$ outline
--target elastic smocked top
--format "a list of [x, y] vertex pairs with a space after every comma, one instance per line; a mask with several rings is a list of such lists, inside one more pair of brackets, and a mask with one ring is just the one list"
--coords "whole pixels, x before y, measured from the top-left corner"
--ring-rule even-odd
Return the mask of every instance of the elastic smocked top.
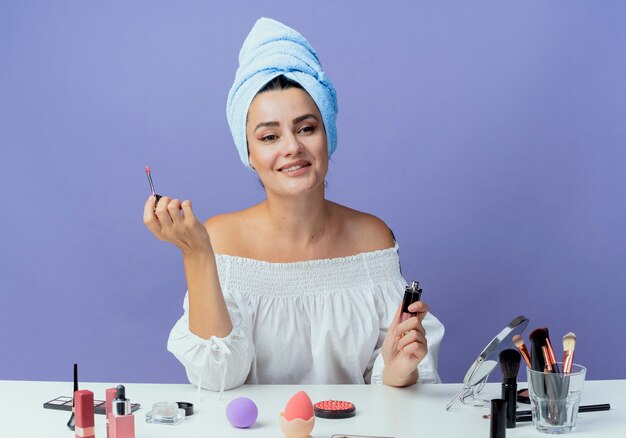
[[222, 254], [215, 254], [221, 283], [224, 287], [249, 295], [282, 296], [300, 296], [314, 294], [322, 294], [361, 287], [364, 281], [372, 285], [404, 282], [400, 272], [398, 248], [397, 242], [393, 247], [344, 257], [293, 262], [278, 263]]

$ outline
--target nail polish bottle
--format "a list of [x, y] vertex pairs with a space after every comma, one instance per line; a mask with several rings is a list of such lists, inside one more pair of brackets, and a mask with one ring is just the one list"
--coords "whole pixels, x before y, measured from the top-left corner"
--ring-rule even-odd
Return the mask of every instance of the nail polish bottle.
[[116, 397], [112, 402], [112, 408], [109, 426], [109, 438], [135, 438], [134, 415], [132, 414], [130, 400], [125, 398], [125, 387], [122, 385], [118, 385], [116, 389]]

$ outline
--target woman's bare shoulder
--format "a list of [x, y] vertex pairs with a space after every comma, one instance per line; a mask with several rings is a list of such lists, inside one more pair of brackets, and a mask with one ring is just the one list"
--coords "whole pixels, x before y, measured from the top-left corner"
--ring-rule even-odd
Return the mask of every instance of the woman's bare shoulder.
[[342, 224], [342, 234], [350, 241], [355, 253], [369, 252], [393, 247], [395, 243], [393, 236], [390, 229], [384, 221], [374, 215], [356, 210], [350, 208], [339, 204], [332, 204]]
[[218, 254], [226, 254], [237, 255], [245, 253], [245, 249], [242, 244], [246, 241], [243, 230], [250, 227], [250, 217], [255, 206], [250, 208], [240, 211], [222, 214], [211, 217], [204, 224], [210, 237], [213, 251]]

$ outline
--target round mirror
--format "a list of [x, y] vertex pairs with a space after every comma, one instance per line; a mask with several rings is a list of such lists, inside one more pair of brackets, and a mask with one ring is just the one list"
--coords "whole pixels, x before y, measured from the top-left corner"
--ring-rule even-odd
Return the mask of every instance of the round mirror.
[[516, 335], [521, 335], [528, 324], [528, 319], [524, 316], [520, 315], [511, 321], [504, 329], [500, 331], [482, 351], [467, 372], [464, 378], [464, 387], [451, 401], [447, 406], [448, 411], [458, 398], [464, 403], [482, 406], [485, 406], [485, 401], [477, 399], [476, 395], [480, 392], [486, 381], [488, 376], [498, 364], [500, 352], [506, 349], [515, 348], [512, 338]]

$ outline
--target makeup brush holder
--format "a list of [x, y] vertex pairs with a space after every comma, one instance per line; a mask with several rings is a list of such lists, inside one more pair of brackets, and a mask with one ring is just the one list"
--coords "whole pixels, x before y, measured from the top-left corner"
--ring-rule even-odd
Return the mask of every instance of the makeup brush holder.
[[586, 374], [586, 367], [574, 364], [570, 373], [539, 372], [531, 369], [527, 369], [528, 384], [529, 394], [532, 406], [532, 418], [537, 431], [554, 434], [568, 433], [574, 430]]

